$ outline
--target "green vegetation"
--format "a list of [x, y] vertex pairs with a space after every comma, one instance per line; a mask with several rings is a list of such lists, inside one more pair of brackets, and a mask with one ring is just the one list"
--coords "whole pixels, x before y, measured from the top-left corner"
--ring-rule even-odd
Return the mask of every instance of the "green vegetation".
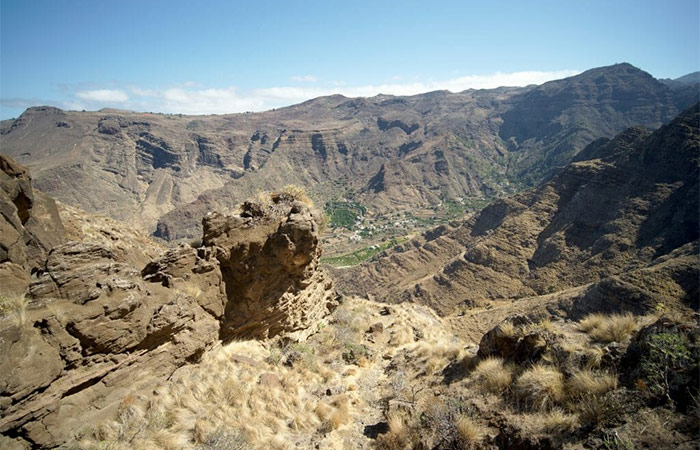
[[397, 239], [392, 239], [389, 241], [383, 243], [362, 248], [353, 252], [341, 256], [322, 258], [321, 261], [328, 264], [338, 267], [345, 266], [351, 266], [356, 265], [371, 258], [375, 255], [387, 249], [400, 244], [406, 241], [406, 238], [401, 238]]
[[343, 227], [349, 230], [353, 230], [358, 217], [362, 217], [366, 212], [366, 208], [359, 203], [351, 202], [330, 201], [326, 203], [324, 210], [330, 217], [331, 227], [334, 228]]
[[693, 361], [692, 354], [684, 340], [682, 335], [674, 333], [658, 333], [650, 336], [648, 341], [649, 353], [642, 358], [640, 366], [642, 378], [648, 389], [652, 394], [661, 396], [666, 398], [669, 403], [673, 403], [670, 396], [670, 378], [672, 373], [684, 367], [690, 367]]

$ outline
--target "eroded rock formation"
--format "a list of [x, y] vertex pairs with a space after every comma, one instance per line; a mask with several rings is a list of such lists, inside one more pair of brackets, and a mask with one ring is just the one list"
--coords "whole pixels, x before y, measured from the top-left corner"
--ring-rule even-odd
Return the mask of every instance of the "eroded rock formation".
[[[197, 249], [184, 245], [170, 249], [141, 267], [124, 249], [129, 246], [118, 242], [133, 239], [132, 231], [110, 225], [109, 239], [62, 242], [49, 250], [50, 243], [23, 226], [34, 219], [31, 187], [27, 171], [20, 167], [3, 161], [3, 200], [16, 198], [24, 191], [31, 207], [12, 209], [3, 201], [5, 223], [20, 237], [11, 245], [13, 258], [2, 263], [3, 274], [22, 274], [24, 282], [10, 294], [5, 283], [0, 288], [3, 295], [26, 294], [26, 309], [0, 319], [0, 433], [22, 446], [53, 447], [68, 441], [82, 429], [113, 414], [126, 394], [147, 392], [182, 365], [196, 360], [223, 336], [270, 337], [284, 334], [286, 338], [298, 339], [331, 308], [337, 297], [328, 276], [318, 269], [319, 249], [317, 225], [308, 206], [287, 196], [273, 196], [270, 203], [245, 203], [241, 214], [225, 217], [214, 213], [205, 219], [204, 246]], [[62, 226], [56, 213], [54, 227]], [[15, 175], [15, 189], [8, 181]]]
[[36, 268], [42, 263], [50, 249], [64, 240], [64, 231], [55, 202], [39, 192], [33, 190], [28, 170], [6, 155], [0, 155], [0, 286], [3, 286], [5, 291], [20, 293], [26, 289], [29, 279], [26, 275], [26, 271]]
[[222, 337], [268, 337], [284, 332], [301, 332], [326, 314], [336, 301], [330, 277], [318, 268], [320, 253], [317, 222], [309, 208], [303, 203], [285, 194], [272, 196], [269, 203], [245, 202], [239, 215], [225, 216], [214, 213], [204, 218], [204, 245], [211, 250], [220, 264], [227, 291], [228, 300], [223, 320]]

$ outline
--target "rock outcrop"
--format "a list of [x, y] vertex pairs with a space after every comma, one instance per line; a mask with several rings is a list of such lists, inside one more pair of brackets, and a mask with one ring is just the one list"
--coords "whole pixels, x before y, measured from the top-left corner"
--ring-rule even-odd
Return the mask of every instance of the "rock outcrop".
[[52, 247], [64, 240], [64, 231], [55, 202], [39, 192], [33, 190], [28, 170], [6, 155], [0, 155], [0, 286], [4, 286], [4, 290], [19, 293], [25, 292], [28, 282], [26, 272], [39, 267]]
[[[283, 336], [288, 339], [300, 339], [309, 333], [308, 329], [331, 309], [337, 298], [328, 276], [317, 268], [320, 254], [317, 226], [309, 207], [289, 197], [275, 196], [268, 206], [247, 202], [239, 215], [226, 217], [215, 213], [205, 219], [204, 246], [197, 249], [184, 245], [169, 249], [142, 266], [138, 262], [154, 248], [141, 248], [141, 253], [128, 251], [140, 242], [131, 243], [133, 232], [114, 223], [100, 224], [98, 237], [89, 239], [90, 230], [72, 210], [68, 235], [84, 234], [86, 240], [62, 242], [52, 248], [34, 229], [45, 230], [39, 219], [34, 228], [24, 228], [18, 206], [6, 220], [23, 240], [12, 247], [13, 260], [0, 266], [8, 276], [22, 274], [24, 283], [16, 287], [17, 293], [8, 293], [6, 284], [0, 286], [3, 295], [26, 294], [26, 309], [0, 319], [0, 433], [30, 447], [53, 447], [70, 440], [86, 427], [114, 414], [125, 394], [147, 393], [185, 363], [198, 361], [203, 353], [223, 338]], [[3, 190], [10, 201], [24, 191], [30, 200], [32, 192], [26, 172], [18, 171], [16, 190]], [[24, 209], [30, 213], [24, 224], [34, 220], [34, 206]], [[53, 223], [58, 229], [62, 226], [57, 214]]]
[[227, 302], [223, 320], [222, 337], [267, 337], [282, 333], [301, 332], [326, 314], [336, 301], [330, 277], [318, 268], [320, 253], [317, 222], [305, 204], [285, 194], [271, 196], [269, 203], [245, 202], [239, 215], [225, 216], [215, 213], [203, 218], [204, 233], [203, 242], [206, 248], [211, 248], [220, 265], [227, 292]]

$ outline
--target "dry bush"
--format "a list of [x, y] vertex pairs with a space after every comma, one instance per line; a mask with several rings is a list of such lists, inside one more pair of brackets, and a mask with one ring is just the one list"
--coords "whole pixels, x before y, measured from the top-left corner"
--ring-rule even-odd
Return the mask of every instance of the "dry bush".
[[577, 415], [567, 413], [560, 409], [553, 409], [542, 416], [542, 429], [547, 432], [552, 433], [556, 433], [569, 432], [579, 427], [579, 419]]
[[410, 430], [406, 423], [405, 419], [402, 415], [395, 412], [393, 412], [388, 415], [387, 419], [389, 430], [387, 433], [381, 434], [377, 437], [377, 448], [384, 450], [399, 450], [408, 448], [410, 441]]
[[588, 369], [584, 369], [573, 373], [566, 383], [567, 392], [573, 397], [577, 397], [587, 395], [601, 395], [617, 388], [618, 381], [615, 375], [607, 373], [597, 373]]
[[268, 208], [273, 205], [272, 197], [272, 193], [268, 191], [256, 190], [254, 196], [254, 200], [258, 203], [264, 207]]
[[594, 339], [605, 343], [614, 342], [621, 342], [635, 331], [638, 325], [637, 319], [630, 313], [624, 314], [613, 314], [608, 316], [600, 314], [591, 314], [579, 322], [579, 328], [588, 333]]
[[583, 424], [588, 424], [595, 425], [607, 423], [618, 419], [623, 413], [624, 407], [612, 396], [606, 394], [599, 396], [593, 395], [581, 397], [579, 401], [571, 407], [579, 412], [580, 419]]
[[291, 197], [295, 200], [299, 201], [309, 206], [313, 206], [313, 201], [308, 197], [307, 192], [305, 188], [297, 185], [291, 184], [285, 186], [280, 192], [281, 194], [285, 194]]
[[555, 367], [540, 365], [538, 364], [523, 372], [518, 379], [515, 386], [517, 397], [525, 402], [531, 408], [542, 410], [549, 408], [563, 399], [565, 390], [563, 375]]
[[24, 295], [10, 294], [2, 294], [0, 297], [0, 318], [8, 316], [12, 317], [20, 324], [24, 323], [26, 309], [28, 303]]
[[468, 416], [460, 416], [456, 421], [454, 425], [455, 427], [457, 442], [463, 447], [468, 448], [477, 445], [482, 442], [486, 434], [486, 428]]
[[237, 430], [228, 430], [218, 429], [207, 435], [201, 446], [202, 449], [213, 450], [245, 450], [251, 448], [243, 434]]
[[500, 393], [509, 388], [513, 380], [513, 369], [508, 365], [506, 365], [502, 359], [497, 357], [488, 357], [477, 364], [471, 375], [471, 376], [480, 387], [486, 391], [496, 394]]

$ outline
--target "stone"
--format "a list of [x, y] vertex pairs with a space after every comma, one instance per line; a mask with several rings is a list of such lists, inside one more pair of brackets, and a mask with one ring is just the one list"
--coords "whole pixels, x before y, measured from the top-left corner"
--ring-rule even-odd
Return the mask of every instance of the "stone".
[[203, 218], [204, 235], [203, 246], [211, 248], [214, 255], [219, 262], [228, 298], [222, 324], [222, 338], [257, 338], [272, 337], [282, 333], [305, 332], [316, 322], [326, 315], [338, 302], [329, 275], [319, 268], [320, 250], [317, 223], [312, 210], [306, 205], [287, 195], [272, 195], [269, 203], [245, 202], [239, 215], [225, 216], [214, 213]]

